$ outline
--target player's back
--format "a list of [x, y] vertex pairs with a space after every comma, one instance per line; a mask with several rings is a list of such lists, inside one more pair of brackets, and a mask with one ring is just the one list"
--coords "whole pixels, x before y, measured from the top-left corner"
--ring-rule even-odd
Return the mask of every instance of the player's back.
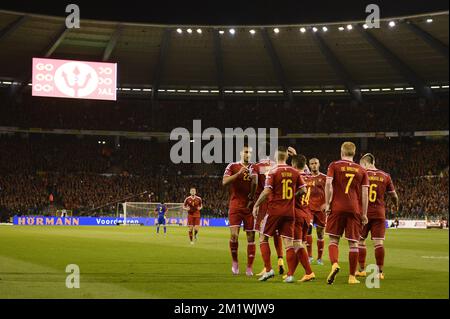
[[367, 171], [369, 182], [369, 193], [368, 214], [368, 218], [385, 218], [385, 201], [384, 199], [386, 192], [393, 192], [395, 191], [393, 183], [391, 178], [389, 174], [381, 170], [377, 169], [367, 169]]
[[158, 217], [164, 217], [167, 209], [165, 205], [160, 204], [159, 203], [157, 207]]
[[[301, 196], [295, 199], [295, 207], [298, 208], [302, 209], [305, 211], [307, 210], [309, 202], [309, 194], [306, 192]], [[307, 186], [309, 181], [311, 177], [311, 175], [309, 173], [302, 171], [301, 170], [300, 175], [303, 181]]]
[[[305, 193], [301, 195], [303, 196], [297, 197], [295, 199], [295, 207], [296, 219], [297, 217], [298, 216], [304, 218], [308, 218], [309, 210], [309, 198], [308, 193]], [[303, 183], [306, 185], [308, 184], [308, 181], [311, 176], [310, 174], [304, 171], [300, 171], [300, 175]], [[302, 185], [298, 186], [301, 187]]]
[[341, 160], [330, 163], [328, 170], [327, 179], [332, 179], [333, 195], [331, 205], [331, 213], [348, 213], [361, 214], [361, 199], [362, 187], [369, 187], [367, 171], [361, 166], [354, 162], [346, 160]]
[[288, 165], [278, 165], [269, 172], [266, 181], [266, 186], [272, 189], [271, 198], [269, 204], [269, 214], [271, 215], [294, 216], [295, 194], [299, 188], [304, 186], [304, 183], [298, 170]]
[[256, 193], [256, 198], [261, 194], [265, 186], [265, 183], [266, 177], [270, 170], [275, 164], [276, 163], [269, 159], [264, 159], [252, 165], [251, 169], [252, 175], [257, 175], [258, 181], [257, 189], [256, 190], [255, 195]]

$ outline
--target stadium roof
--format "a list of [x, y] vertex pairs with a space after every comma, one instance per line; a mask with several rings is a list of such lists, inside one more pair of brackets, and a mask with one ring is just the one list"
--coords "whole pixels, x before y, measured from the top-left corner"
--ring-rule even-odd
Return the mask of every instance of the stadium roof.
[[189, 88], [227, 90], [274, 90], [286, 93], [301, 90], [347, 89], [356, 97], [361, 89], [379, 88], [412, 87], [421, 95], [428, 95], [425, 86], [448, 85], [449, 69], [448, 45], [449, 39], [449, 20], [448, 11], [412, 16], [383, 19], [378, 29], [364, 29], [364, 21], [326, 22], [314, 25], [218, 26], [190, 25], [162, 25], [82, 20], [80, 29], [65, 29], [65, 18], [7, 11], [0, 11], [0, 79], [29, 82], [32, 57], [46, 57], [95, 61], [112, 61], [118, 63], [119, 85], [123, 86], [171, 89]]

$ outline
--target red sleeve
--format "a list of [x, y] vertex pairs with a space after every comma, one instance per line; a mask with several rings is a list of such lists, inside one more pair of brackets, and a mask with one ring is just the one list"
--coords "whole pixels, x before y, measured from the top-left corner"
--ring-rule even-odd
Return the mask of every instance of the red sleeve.
[[184, 206], [187, 206], [187, 202], [188, 198], [185, 198], [184, 202]]
[[252, 165], [251, 166], [249, 169], [251, 177], [252, 176], [257, 176], [258, 174], [259, 168], [258, 170], [258, 165], [256, 164]]
[[273, 189], [274, 176], [273, 172], [270, 172], [266, 178], [265, 181], [265, 187], [263, 188], [268, 188]]
[[299, 173], [298, 177], [299, 175], [298, 182], [298, 189], [300, 189], [307, 186], [306, 185], [306, 184], [302, 176]]
[[328, 168], [327, 175], [326, 179], [334, 179], [335, 176], [334, 165], [335, 164], [331, 163]]
[[361, 183], [362, 187], [369, 187], [369, 181], [368, 174], [366, 170], [364, 170], [363, 172], [362, 185]]
[[389, 174], [387, 180], [387, 189], [386, 187], [387, 192], [395, 192], [395, 188], [391, 178]]
[[232, 168], [232, 163], [230, 163], [226, 168], [224, 173], [224, 177], [233, 175], [232, 173], [231, 166]]

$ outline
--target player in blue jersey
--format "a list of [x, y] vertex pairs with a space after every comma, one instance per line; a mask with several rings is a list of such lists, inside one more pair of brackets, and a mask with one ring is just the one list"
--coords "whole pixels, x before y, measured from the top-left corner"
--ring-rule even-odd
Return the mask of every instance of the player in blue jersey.
[[164, 229], [164, 234], [166, 234], [166, 222], [165, 215], [167, 212], [167, 208], [163, 201], [159, 204], [158, 204], [155, 210], [155, 211], [158, 215], [157, 228], [157, 233], [159, 233], [160, 225], [163, 225]]

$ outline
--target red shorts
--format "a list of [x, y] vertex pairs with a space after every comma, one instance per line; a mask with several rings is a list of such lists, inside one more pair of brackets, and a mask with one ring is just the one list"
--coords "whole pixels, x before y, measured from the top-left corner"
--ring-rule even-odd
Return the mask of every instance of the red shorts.
[[240, 227], [243, 222], [244, 230], [247, 231], [254, 231], [254, 223], [254, 218], [252, 214], [252, 210], [251, 209], [243, 208], [230, 208], [229, 211], [229, 227]]
[[324, 228], [326, 225], [327, 217], [325, 212], [321, 211], [312, 211], [313, 215], [313, 225], [314, 223], [317, 227], [321, 227]]
[[295, 220], [294, 216], [284, 216], [270, 215], [270, 213], [265, 216], [261, 225], [261, 230], [260, 232], [269, 237], [274, 237], [272, 236], [278, 235], [282, 237], [291, 238], [291, 240], [294, 236], [294, 230]]
[[194, 217], [194, 216], [189, 214], [188, 216], [188, 220], [187, 222], [188, 226], [199, 226], [200, 224], [200, 217]]
[[307, 218], [305, 220], [308, 225], [312, 223], [313, 219], [313, 215], [314, 216], [312, 211], [307, 207], [302, 207], [301, 209], [307, 214]]
[[345, 238], [350, 241], [358, 242], [360, 240], [361, 226], [361, 220], [359, 214], [349, 213], [333, 213], [332, 211], [328, 217], [326, 226], [325, 233], [329, 235], [340, 237], [345, 233]]
[[309, 224], [305, 218], [296, 216], [295, 218], [294, 231], [294, 241], [306, 241], [306, 237], [308, 233]]
[[268, 209], [268, 203], [267, 201], [260, 205], [260, 206], [258, 210], [258, 213], [256, 218], [255, 221], [254, 229], [259, 232], [261, 231], [261, 225], [263, 220], [267, 213]]
[[368, 236], [369, 231], [370, 231], [372, 240], [384, 240], [385, 238], [385, 232], [386, 228], [385, 223], [385, 219], [381, 218], [377, 218], [379, 219], [369, 219], [367, 224], [362, 227], [361, 235], [361, 239], [365, 240]]

